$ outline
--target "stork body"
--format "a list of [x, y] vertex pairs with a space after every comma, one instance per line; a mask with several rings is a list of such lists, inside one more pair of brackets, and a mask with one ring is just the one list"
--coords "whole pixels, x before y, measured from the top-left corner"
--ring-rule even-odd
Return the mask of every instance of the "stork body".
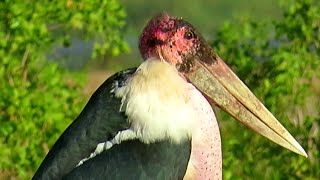
[[[186, 175], [187, 180], [209, 176], [206, 173], [213, 173], [221, 179], [221, 146], [219, 129], [211, 106], [198, 90], [179, 76], [178, 71], [167, 63], [154, 59], [148, 59], [136, 70], [132, 69], [121, 72], [111, 77], [96, 91], [83, 111], [70, 127], [65, 131], [47, 157], [54, 153], [55, 158], [51, 160], [47, 158], [39, 169], [34, 179], [43, 175], [41, 179], [58, 179], [62, 177], [69, 179], [89, 179], [98, 173], [100, 178], [110, 177], [114, 178], [153, 179], [157, 177], [161, 179], [181, 179]], [[84, 162], [79, 166], [75, 166], [83, 159], [89, 157], [98, 144], [107, 140], [111, 141], [118, 132], [123, 132], [123, 135], [113, 147]], [[161, 76], [163, 72], [167, 76]], [[120, 112], [123, 116], [118, 116]], [[171, 88], [163, 88], [165, 86]], [[107, 114], [101, 112], [109, 112]]]
[[199, 33], [187, 22], [181, 19], [162, 14], [151, 20], [145, 28], [140, 38], [139, 47], [144, 61], [138, 68], [122, 71], [112, 76], [99, 87], [75, 121], [67, 128], [52, 148], [40, 166], [33, 179], [178, 179], [222, 179], [222, 163], [221, 144], [219, 128], [211, 105], [217, 105], [244, 124], [276, 143], [299, 154], [306, 156], [305, 152], [299, 144], [289, 133], [224, 63], [214, 52]]

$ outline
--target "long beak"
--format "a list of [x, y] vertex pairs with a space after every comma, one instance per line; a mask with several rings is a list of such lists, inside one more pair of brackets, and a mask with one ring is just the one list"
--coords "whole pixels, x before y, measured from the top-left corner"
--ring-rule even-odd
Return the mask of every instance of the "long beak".
[[218, 56], [216, 61], [210, 64], [207, 64], [201, 61], [195, 61], [195, 69], [191, 72], [185, 74], [186, 77], [202, 92], [216, 104], [235, 118], [245, 125], [274, 142], [300, 155], [307, 157], [305, 150], [300, 145], [292, 136], [281, 124], [255, 96], [249, 89], [232, 71]]

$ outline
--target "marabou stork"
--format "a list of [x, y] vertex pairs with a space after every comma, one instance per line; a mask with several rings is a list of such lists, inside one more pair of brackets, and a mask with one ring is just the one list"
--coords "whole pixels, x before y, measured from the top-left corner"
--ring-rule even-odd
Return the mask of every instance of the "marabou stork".
[[202, 36], [191, 24], [180, 18], [171, 17], [166, 14], [160, 14], [149, 21], [140, 37], [139, 48], [144, 61], [138, 68], [128, 69], [117, 73], [105, 81], [95, 92], [81, 113], [59, 138], [47, 155], [34, 176], [33, 180], [44, 179], [222, 179], [222, 161], [221, 144], [219, 128], [211, 105], [218, 106], [242, 123], [276, 143], [292, 151], [307, 157], [306, 152], [290, 134], [253, 94], [212, 49]]

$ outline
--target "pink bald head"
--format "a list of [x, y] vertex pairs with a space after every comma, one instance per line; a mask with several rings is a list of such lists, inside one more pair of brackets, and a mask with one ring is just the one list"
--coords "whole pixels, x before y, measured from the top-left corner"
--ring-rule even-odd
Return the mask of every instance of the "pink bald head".
[[206, 43], [201, 34], [197, 32], [193, 26], [189, 23], [185, 21], [180, 18], [172, 17], [167, 14], [161, 14], [151, 19], [147, 25], [144, 29], [140, 37], [139, 46], [140, 52], [144, 60], [151, 57], [155, 57], [168, 62], [171, 64], [175, 65], [180, 72], [186, 72], [191, 70], [195, 59], [203, 61], [210, 61], [213, 55], [211, 47]]

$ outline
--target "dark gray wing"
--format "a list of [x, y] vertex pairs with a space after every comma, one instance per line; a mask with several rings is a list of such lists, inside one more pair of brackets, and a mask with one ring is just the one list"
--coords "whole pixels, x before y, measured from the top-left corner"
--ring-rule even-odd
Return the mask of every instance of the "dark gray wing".
[[136, 68], [119, 72], [109, 78], [98, 88], [80, 114], [66, 130], [62, 134], [49, 152], [40, 166], [33, 178], [34, 180], [43, 179], [60, 179], [74, 169], [79, 162], [81, 160], [89, 156], [95, 149], [98, 143], [105, 142], [106, 140], [110, 140], [115, 136], [118, 131], [129, 127], [124, 114], [119, 112], [119, 110], [121, 103], [121, 99], [116, 98], [112, 92], [112, 89], [123, 86], [128, 78], [135, 72]]
[[131, 141], [123, 142], [119, 145], [115, 145], [110, 149], [83, 163], [84, 164], [76, 168], [63, 179], [68, 180], [109, 180], [132, 180], [168, 180], [183, 179], [187, 168], [191, 150], [191, 141], [186, 141], [179, 144], [174, 144], [169, 141], [164, 141], [146, 145], [137, 140], [135, 141]]

